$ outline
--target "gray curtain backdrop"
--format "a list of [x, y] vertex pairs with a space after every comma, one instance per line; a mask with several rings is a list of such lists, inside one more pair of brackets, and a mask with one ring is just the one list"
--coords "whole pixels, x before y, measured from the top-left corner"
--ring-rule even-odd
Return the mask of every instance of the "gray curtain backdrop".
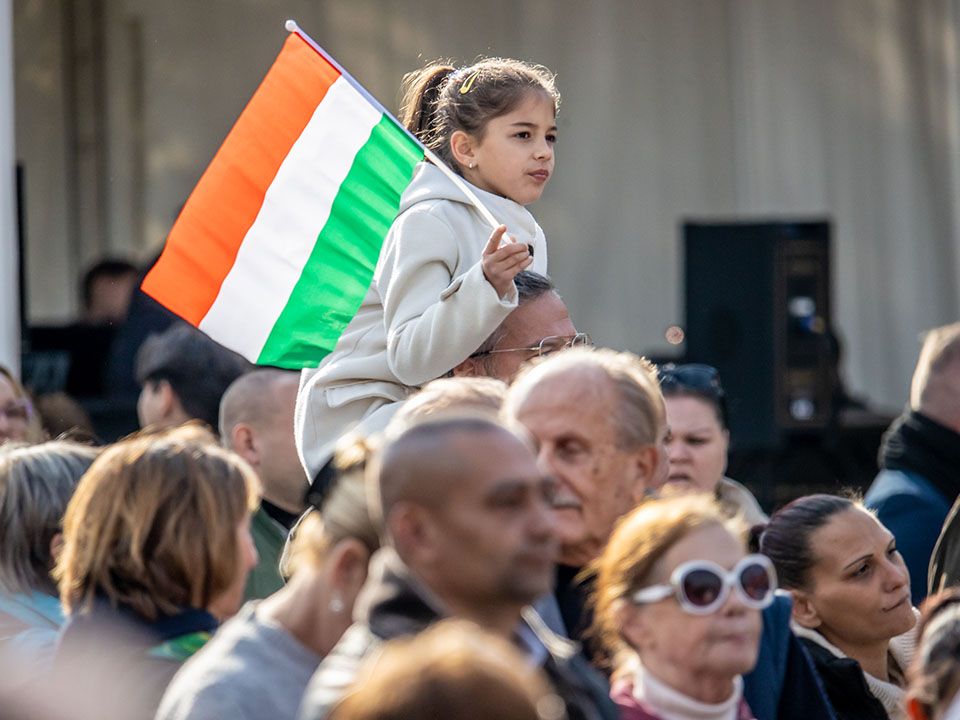
[[[30, 303], [34, 319], [64, 318], [75, 310], [76, 277], [82, 266], [104, 251], [146, 255], [157, 248], [184, 200], [283, 42], [282, 20], [292, 16], [379, 97], [393, 107], [402, 73], [440, 55], [468, 61], [480, 54], [503, 54], [542, 62], [557, 72], [562, 94], [557, 172], [542, 201], [530, 208], [548, 233], [551, 270], [579, 326], [604, 344], [640, 351], [667, 351], [664, 330], [683, 319], [679, 224], [683, 218], [833, 217], [835, 322], [846, 345], [845, 373], [852, 388], [893, 409], [905, 401], [921, 330], [957, 319], [960, 227], [960, 0], [487, 0], [469, 3], [450, 0], [299, 0], [169, 0], [75, 0], [98, 18], [103, 93], [96, 93], [97, 67], [66, 71], [90, 37], [90, 28], [64, 22], [61, 4], [50, 0], [15, 1], [17, 151], [27, 168]], [[100, 129], [100, 142], [64, 143], [92, 127]]]

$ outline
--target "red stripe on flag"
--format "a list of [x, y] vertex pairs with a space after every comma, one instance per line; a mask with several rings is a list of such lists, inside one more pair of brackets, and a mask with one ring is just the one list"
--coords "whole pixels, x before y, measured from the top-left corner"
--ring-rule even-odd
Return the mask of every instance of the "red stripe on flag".
[[196, 327], [213, 304], [223, 282], [234, 263], [241, 243], [260, 210], [266, 192], [292, 146], [301, 134], [331, 85], [339, 78], [340, 73], [295, 33], [290, 33], [277, 59], [221, 146], [189, 198], [169, 235], [161, 257], [145, 279], [141, 289]]

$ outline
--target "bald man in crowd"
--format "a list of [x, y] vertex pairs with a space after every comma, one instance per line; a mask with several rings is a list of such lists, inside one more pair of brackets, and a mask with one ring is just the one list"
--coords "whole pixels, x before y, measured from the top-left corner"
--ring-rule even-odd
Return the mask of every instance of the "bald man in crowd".
[[931, 567], [931, 558], [941, 529], [960, 493], [960, 322], [932, 330], [926, 334], [912, 380], [909, 407], [891, 426], [884, 437], [880, 451], [880, 471], [865, 497], [865, 504], [876, 512], [879, 519], [895, 536], [897, 548], [903, 557], [910, 573], [912, 600], [917, 606], [927, 594], [929, 567], [933, 588], [960, 581], [960, 549], [951, 547], [959, 542], [956, 513], [951, 513], [950, 524]]
[[251, 529], [259, 556], [258, 564], [250, 574], [246, 590], [246, 599], [264, 598], [284, 585], [277, 566], [289, 531], [303, 510], [306, 479], [296, 451], [293, 433], [293, 415], [300, 375], [295, 372], [272, 369], [260, 369], [242, 376], [229, 387], [223, 397], [220, 408], [219, 428], [223, 444], [244, 458], [256, 471], [261, 482], [263, 495], [261, 506], [253, 517]]
[[[654, 365], [630, 353], [607, 350], [572, 349], [550, 357], [520, 374], [508, 393], [504, 406], [505, 417], [526, 427], [537, 442], [541, 466], [559, 482], [555, 502], [559, 522], [560, 552], [555, 595], [565, 630], [574, 638], [581, 639], [590, 622], [584, 606], [589, 588], [578, 580], [582, 569], [601, 553], [616, 522], [665, 479], [667, 466], [663, 443], [666, 431], [665, 410]], [[555, 619], [549, 605], [539, 606], [551, 622]]]
[[300, 720], [317, 720], [326, 716], [355, 678], [361, 661], [385, 641], [420, 632], [446, 616], [466, 619], [515, 643], [532, 663], [543, 668], [566, 705], [569, 720], [616, 718], [604, 681], [575, 652], [569, 642], [551, 633], [526, 606], [551, 589], [557, 546], [555, 518], [552, 508], [553, 480], [542, 473], [527, 442], [489, 418], [439, 415], [408, 427], [389, 439], [371, 466], [369, 480], [377, 498], [370, 510], [382, 517], [386, 543], [372, 561], [368, 581], [354, 609], [354, 623], [322, 663], [308, 689], [300, 709]]

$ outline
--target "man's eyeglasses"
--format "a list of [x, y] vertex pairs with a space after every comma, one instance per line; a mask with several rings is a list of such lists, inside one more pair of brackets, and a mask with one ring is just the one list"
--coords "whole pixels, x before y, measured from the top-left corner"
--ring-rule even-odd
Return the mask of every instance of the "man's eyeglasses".
[[578, 333], [573, 336], [550, 336], [543, 338], [537, 346], [530, 347], [499, 349], [475, 353], [469, 357], [477, 357], [492, 354], [512, 352], [523, 352], [534, 353], [539, 357], [551, 354], [572, 347], [593, 347], [593, 341], [587, 333]]

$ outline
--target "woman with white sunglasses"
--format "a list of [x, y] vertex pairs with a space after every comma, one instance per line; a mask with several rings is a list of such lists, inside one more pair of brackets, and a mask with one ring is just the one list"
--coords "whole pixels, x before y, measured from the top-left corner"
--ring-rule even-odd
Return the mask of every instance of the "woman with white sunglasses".
[[801, 638], [820, 676], [838, 720], [905, 720], [905, 677], [916, 650], [916, 613], [911, 604], [909, 573], [892, 534], [867, 509], [846, 498], [823, 494], [801, 497], [777, 511], [762, 531], [754, 530], [758, 550], [772, 559], [782, 588], [789, 591], [793, 599], [792, 624], [794, 632]]
[[751, 670], [756, 662], [761, 631], [761, 610], [772, 602], [777, 580], [771, 563], [763, 556], [746, 554], [740, 531], [709, 496], [697, 495], [647, 501], [621, 520], [597, 564], [594, 630], [613, 668], [612, 698], [620, 705], [622, 720], [745, 720], [754, 717], [742, 697], [742, 674]]

